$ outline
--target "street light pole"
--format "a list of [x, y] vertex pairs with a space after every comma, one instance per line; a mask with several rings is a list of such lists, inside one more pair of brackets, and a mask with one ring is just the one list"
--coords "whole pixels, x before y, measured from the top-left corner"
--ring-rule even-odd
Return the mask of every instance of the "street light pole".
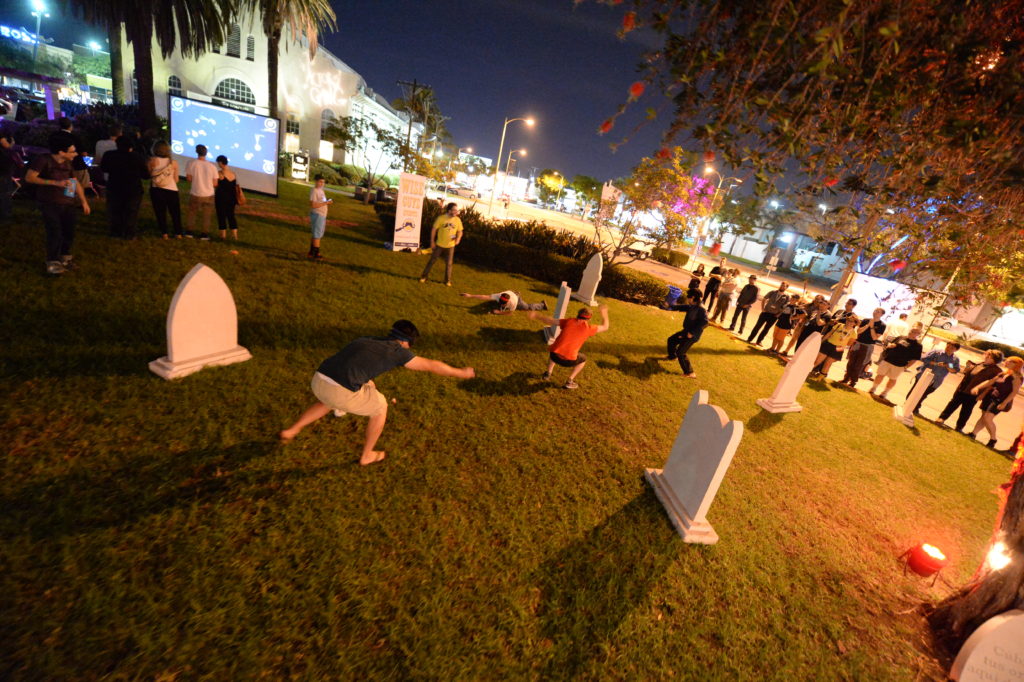
[[503, 148], [508, 124], [512, 122], [522, 121], [528, 126], [532, 127], [535, 122], [531, 116], [530, 118], [506, 118], [504, 122], [503, 129], [498, 154], [495, 161], [495, 166], [494, 175], [492, 181], [492, 188], [488, 208], [488, 214], [491, 215], [493, 211], [493, 205], [496, 187], [497, 177], [500, 167], [500, 159], [503, 153]]
[[46, 11], [45, 4], [40, 0], [32, 0], [33, 12], [31, 13], [36, 19], [36, 25], [35, 38], [33, 46], [33, 69], [36, 65], [38, 56], [38, 49], [41, 38], [40, 34], [41, 28], [41, 21], [44, 15], [48, 18], [50, 16]]
[[506, 195], [505, 194], [505, 190], [510, 167], [511, 160], [514, 154], [519, 154], [526, 157], [527, 151], [525, 148], [518, 150], [511, 150], [509, 153], [506, 165], [505, 174], [503, 178], [502, 191], [502, 196]]
[[[741, 179], [733, 177], [729, 178], [725, 178], [708, 164], [704, 171], [704, 175], [717, 175], [718, 181], [715, 192], [712, 199], [711, 209], [714, 209], [723, 183], [727, 179], [734, 183], [729, 186], [729, 191], [734, 185], [743, 183]], [[710, 231], [712, 212], [709, 211], [704, 228], [695, 237], [693, 248], [690, 256], [691, 266], [691, 271], [696, 267], [700, 244], [701, 239], [705, 231]]]

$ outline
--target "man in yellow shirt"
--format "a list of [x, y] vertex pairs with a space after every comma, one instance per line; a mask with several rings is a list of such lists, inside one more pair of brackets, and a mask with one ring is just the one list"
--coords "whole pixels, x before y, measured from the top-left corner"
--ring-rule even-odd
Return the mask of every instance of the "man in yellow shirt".
[[459, 210], [456, 204], [452, 202], [445, 207], [445, 212], [434, 221], [431, 233], [431, 255], [419, 281], [425, 282], [434, 263], [443, 253], [446, 258], [445, 281], [446, 286], [452, 286], [451, 279], [454, 249], [461, 241], [463, 234], [462, 222], [458, 216]]

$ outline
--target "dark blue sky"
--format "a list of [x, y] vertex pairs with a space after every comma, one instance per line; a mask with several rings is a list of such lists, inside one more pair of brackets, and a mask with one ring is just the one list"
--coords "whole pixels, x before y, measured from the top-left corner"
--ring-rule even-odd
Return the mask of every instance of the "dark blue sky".
[[[643, 118], [641, 110], [651, 103], [642, 100], [632, 115], [620, 120], [612, 136], [597, 136], [597, 128], [624, 100], [643, 51], [652, 46], [649, 35], [638, 31], [621, 42], [616, 36], [624, 6], [613, 8], [590, 1], [574, 6], [571, 0], [455, 0], [443, 2], [420, 0], [332, 0], [338, 17], [338, 32], [322, 37], [322, 44], [361, 74], [374, 89], [392, 101], [402, 93], [395, 81], [415, 79], [432, 86], [456, 144], [493, 158], [497, 153], [504, 118], [533, 115], [538, 121], [534, 129], [511, 123], [505, 149], [525, 146], [530, 154], [521, 167], [554, 168], [568, 175], [585, 174], [604, 180], [628, 174], [638, 160], [658, 148], [663, 123], [646, 126], [614, 154], [608, 145]], [[45, 22], [42, 33], [63, 45], [95, 39], [103, 43], [103, 32], [57, 17]], [[0, 0], [0, 22], [32, 28], [28, 0]]]

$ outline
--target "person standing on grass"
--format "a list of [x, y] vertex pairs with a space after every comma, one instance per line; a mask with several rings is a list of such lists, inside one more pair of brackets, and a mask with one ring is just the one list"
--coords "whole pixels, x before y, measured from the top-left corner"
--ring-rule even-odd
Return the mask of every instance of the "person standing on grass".
[[725, 271], [720, 287], [716, 305], [712, 320], [717, 324], [724, 325], [725, 318], [731, 303], [732, 296], [738, 285], [736, 279], [739, 270], [730, 269]]
[[136, 239], [139, 212], [144, 192], [142, 181], [149, 178], [149, 172], [144, 162], [133, 152], [134, 144], [131, 137], [123, 135], [116, 140], [117, 149], [105, 153], [101, 168], [107, 180], [107, 210], [110, 236], [127, 240]]
[[925, 369], [930, 369], [933, 374], [932, 379], [914, 410], [915, 415], [920, 415], [920, 409], [925, 399], [941, 385], [950, 371], [957, 374], [960, 370], [960, 362], [955, 353], [961, 347], [959, 343], [953, 342], [947, 342], [943, 351], [934, 350], [922, 358], [922, 365], [918, 370], [916, 379], [907, 394], [907, 399], [917, 386]]
[[450, 202], [445, 208], [445, 212], [435, 220], [432, 227], [430, 240], [431, 248], [431, 255], [419, 279], [421, 283], [425, 282], [436, 260], [443, 254], [446, 258], [445, 275], [445, 286], [451, 286], [454, 249], [461, 242], [463, 234], [463, 226], [461, 220], [458, 216], [459, 210], [455, 202]]
[[713, 267], [710, 272], [708, 281], [705, 286], [702, 304], [706, 305], [710, 299], [712, 305], [708, 305], [708, 309], [715, 303], [725, 270], [726, 259], [722, 258], [719, 264]]
[[782, 281], [778, 289], [767, 293], [762, 302], [762, 310], [747, 341], [752, 344], [761, 345], [768, 332], [777, 320], [780, 310], [789, 298], [786, 292], [789, 283]]
[[773, 339], [769, 352], [782, 356], [784, 356], [782, 349], [786, 339], [789, 335], [793, 328], [793, 323], [792, 319], [795, 314], [800, 308], [800, 294], [793, 294], [788, 301], [784, 304], [779, 313], [773, 335]]
[[923, 347], [918, 339], [921, 335], [921, 329], [911, 329], [907, 335], [898, 338], [888, 344], [880, 357], [877, 375], [869, 392], [873, 396], [885, 378], [889, 381], [879, 397], [885, 401], [888, 394], [904, 371], [912, 364], [920, 360], [923, 353]]
[[314, 177], [314, 185], [310, 193], [310, 212], [311, 242], [307, 258], [315, 260], [323, 260], [320, 251], [321, 240], [325, 234], [328, 209], [333, 200], [326, 197], [325, 190], [325, 178], [319, 174]]
[[360, 337], [349, 343], [342, 350], [321, 363], [313, 377], [311, 387], [318, 401], [304, 411], [293, 425], [279, 433], [280, 440], [285, 443], [292, 441], [304, 428], [333, 411], [339, 417], [347, 413], [369, 417], [365, 439], [359, 462], [364, 466], [378, 462], [385, 458], [386, 452], [374, 449], [386, 423], [388, 404], [386, 397], [377, 390], [373, 379], [380, 375], [397, 367], [418, 371], [426, 371], [442, 376], [469, 379], [476, 375], [472, 367], [455, 368], [442, 362], [415, 356], [410, 350], [419, 337], [419, 330], [409, 320], [397, 320], [387, 337]]
[[556, 319], [539, 315], [534, 310], [527, 313], [530, 320], [539, 320], [547, 326], [558, 324], [560, 331], [550, 348], [548, 368], [541, 377], [546, 380], [551, 378], [555, 365], [571, 368], [571, 372], [563, 388], [577, 390], [578, 384], [574, 381], [586, 364], [586, 357], [580, 350], [587, 339], [594, 335], [609, 330], [609, 317], [607, 305], [601, 305], [599, 309], [602, 315], [602, 323], [597, 326], [588, 323], [592, 316], [591, 311], [586, 308], [581, 308], [575, 319], [571, 318]]
[[677, 359], [685, 378], [696, 378], [696, 375], [688, 358], [687, 353], [699, 340], [708, 323], [708, 316], [701, 304], [700, 292], [692, 291], [687, 293], [687, 304], [679, 305], [675, 309], [685, 312], [681, 331], [670, 336], [667, 340], [667, 360]]
[[46, 237], [46, 272], [51, 275], [59, 275], [74, 267], [71, 249], [74, 238], [77, 219], [77, 206], [80, 205], [84, 214], [88, 215], [91, 211], [82, 187], [73, 179], [71, 161], [77, 154], [73, 136], [64, 132], [57, 132], [49, 137], [49, 154], [41, 154], [34, 158], [30, 164], [25, 179], [28, 183], [40, 186], [36, 191], [36, 197], [43, 220]]
[[113, 151], [117, 148], [116, 141], [123, 133], [123, 127], [115, 123], [109, 130], [109, 135], [107, 139], [101, 139], [96, 142], [93, 164], [101, 169], [101, 177], [104, 187], [106, 184], [106, 177], [102, 170], [102, 161], [106, 153]]
[[181, 217], [178, 185], [179, 169], [177, 161], [172, 158], [170, 145], [166, 142], [162, 141], [154, 145], [154, 155], [147, 161], [147, 169], [151, 179], [150, 196], [159, 229], [164, 240], [169, 238], [167, 215], [170, 214], [175, 237], [182, 240], [184, 234]]
[[238, 191], [237, 178], [232, 169], [228, 167], [228, 158], [224, 155], [219, 155], [216, 160], [218, 173], [214, 196], [220, 240], [224, 241], [227, 237], [227, 229], [230, 228], [232, 240], [238, 240], [238, 229], [235, 214], [235, 208], [238, 202]]
[[208, 149], [203, 145], [196, 145], [197, 158], [190, 160], [186, 166], [186, 179], [191, 183], [188, 212], [188, 223], [190, 231], [194, 234], [197, 219], [202, 227], [199, 238], [203, 240], [209, 240], [209, 225], [214, 206], [214, 197], [218, 174], [217, 167], [206, 159]]
[[981, 401], [981, 415], [972, 433], [972, 437], [978, 438], [983, 428], [989, 435], [988, 447], [994, 448], [997, 442], [997, 435], [994, 420], [996, 414], [1009, 411], [1012, 405], [1014, 398], [1020, 390], [1023, 381], [1022, 370], [1024, 366], [1024, 359], [1016, 356], [1012, 356], [1006, 359], [1003, 372], [990, 380], [976, 387], [972, 391]]
[[759, 290], [756, 285], [757, 275], [749, 275], [748, 282], [741, 290], [736, 301], [736, 306], [729, 329], [729, 331], [735, 331], [738, 318], [740, 322], [738, 333], [741, 337], [744, 332], [748, 313], [752, 305], [756, 302], [759, 295]]
[[981, 363], [976, 364], [970, 361], [966, 362], [964, 374], [953, 395], [941, 412], [936, 424], [943, 425], [950, 418], [955, 411], [959, 410], [955, 428], [962, 433], [977, 402], [977, 393], [973, 390], [980, 385], [996, 377], [1000, 372], [999, 364], [1003, 358], [1002, 352], [998, 350], [990, 350], [985, 352]]
[[5, 222], [11, 218], [13, 194], [16, 188], [15, 177], [16, 167], [15, 160], [11, 152], [14, 142], [13, 136], [8, 132], [0, 132], [0, 222]]
[[461, 293], [460, 296], [479, 300], [494, 301], [496, 305], [491, 311], [491, 314], [504, 315], [511, 314], [516, 311], [545, 311], [548, 309], [545, 300], [538, 303], [525, 303], [517, 291], [507, 290], [494, 294], [485, 295], [481, 294]]
[[822, 339], [819, 353], [816, 359], [812, 375], [818, 375], [827, 377], [831, 365], [837, 360], [841, 358], [844, 350], [856, 340], [859, 320], [855, 315], [849, 315], [841, 322], [834, 322], [824, 334]]
[[866, 363], [870, 362], [875, 346], [885, 333], [887, 325], [881, 320], [886, 311], [882, 308], [876, 308], [871, 319], [862, 320], [858, 325], [858, 336], [856, 342], [851, 347], [847, 357], [847, 365], [842, 383], [855, 387], [862, 374]]

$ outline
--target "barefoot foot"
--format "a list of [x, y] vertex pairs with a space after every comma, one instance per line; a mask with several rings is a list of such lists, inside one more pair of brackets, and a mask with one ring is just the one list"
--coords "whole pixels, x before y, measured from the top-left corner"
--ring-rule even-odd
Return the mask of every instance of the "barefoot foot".
[[363, 456], [360, 461], [360, 466], [367, 466], [382, 461], [386, 455], [385, 451], [372, 451], [367, 455]]
[[280, 442], [284, 444], [289, 443], [294, 440], [294, 439], [297, 434], [288, 430], [284, 430], [278, 433]]

